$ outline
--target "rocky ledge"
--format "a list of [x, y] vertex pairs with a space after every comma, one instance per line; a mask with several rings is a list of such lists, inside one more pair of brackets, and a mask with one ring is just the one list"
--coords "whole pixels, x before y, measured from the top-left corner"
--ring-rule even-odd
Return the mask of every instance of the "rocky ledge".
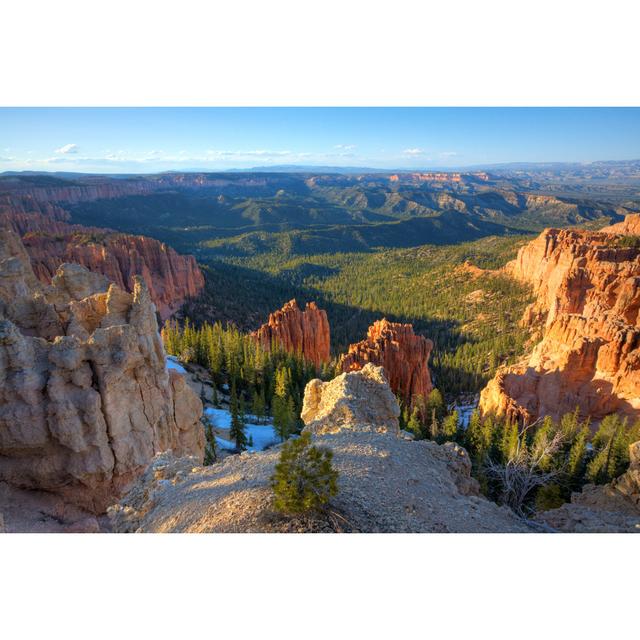
[[200, 467], [194, 458], [178, 458], [165, 454], [157, 457], [144, 475], [120, 503], [109, 510], [113, 530], [120, 532], [244, 532], [293, 531], [428, 532], [523, 532], [532, 530], [505, 507], [499, 507], [480, 496], [477, 483], [470, 475], [471, 466], [466, 450], [452, 443], [442, 446], [426, 441], [412, 441], [398, 430], [398, 406], [381, 368], [368, 364], [361, 371], [342, 374], [330, 382], [312, 381], [307, 388], [302, 416], [316, 443], [330, 447], [334, 454], [334, 465], [339, 473], [339, 492], [324, 516], [304, 520], [279, 517], [272, 511], [269, 481], [279, 456], [279, 447], [261, 453], [244, 453], [208, 467]]

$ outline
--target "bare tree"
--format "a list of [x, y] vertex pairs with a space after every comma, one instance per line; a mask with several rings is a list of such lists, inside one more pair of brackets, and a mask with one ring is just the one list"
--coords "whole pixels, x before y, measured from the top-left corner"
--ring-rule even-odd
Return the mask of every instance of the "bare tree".
[[563, 434], [558, 432], [550, 439], [545, 441], [530, 449], [526, 445], [526, 432], [538, 424], [535, 422], [520, 431], [516, 449], [506, 463], [499, 464], [489, 459], [485, 464], [485, 469], [487, 477], [495, 479], [500, 485], [502, 496], [502, 502], [508, 506], [520, 516], [526, 517], [525, 508], [526, 499], [534, 489], [547, 484], [553, 480], [561, 473], [562, 469], [543, 470], [544, 462], [549, 459], [560, 450], [564, 442]]

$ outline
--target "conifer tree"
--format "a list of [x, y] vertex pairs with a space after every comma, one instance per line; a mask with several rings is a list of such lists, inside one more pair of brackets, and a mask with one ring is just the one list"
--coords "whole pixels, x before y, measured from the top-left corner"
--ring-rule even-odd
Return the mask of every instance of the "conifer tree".
[[241, 416], [241, 413], [235, 385], [234, 383], [231, 388], [230, 403], [231, 423], [229, 433], [231, 438], [235, 443], [236, 448], [239, 452], [245, 450], [247, 446], [247, 439], [244, 421]]
[[311, 435], [305, 431], [299, 438], [290, 440], [283, 445], [278, 462], [271, 480], [271, 485], [274, 492], [274, 507], [280, 512], [295, 514], [321, 509], [338, 490], [337, 480], [339, 474], [333, 469], [332, 462], [333, 453], [327, 448], [311, 445]]
[[441, 439], [444, 441], [454, 441], [457, 435], [459, 426], [459, 415], [457, 410], [454, 410], [453, 412], [446, 416], [442, 422], [441, 431]]
[[207, 466], [212, 464], [218, 460], [218, 454], [217, 443], [215, 438], [214, 425], [210, 416], [205, 412], [202, 417], [201, 420], [203, 424], [205, 435], [205, 446], [204, 465]]
[[419, 411], [418, 407], [415, 407], [412, 412], [408, 421], [406, 425], [406, 430], [414, 434], [415, 439], [422, 439], [424, 436], [422, 432], [422, 427], [421, 423], [419, 419]]

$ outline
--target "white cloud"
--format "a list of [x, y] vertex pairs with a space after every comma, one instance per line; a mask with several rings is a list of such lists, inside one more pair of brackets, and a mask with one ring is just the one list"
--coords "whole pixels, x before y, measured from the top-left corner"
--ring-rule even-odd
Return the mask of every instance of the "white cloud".
[[338, 144], [333, 147], [336, 149], [347, 151], [355, 150], [356, 146], [357, 145], [351, 144]]
[[459, 154], [455, 151], [444, 151], [439, 153], [439, 155], [443, 157], [451, 157], [456, 156]]
[[408, 148], [403, 151], [403, 155], [414, 156], [422, 155], [426, 152], [423, 149], [419, 148]]
[[78, 152], [78, 146], [75, 144], [67, 144], [55, 150], [55, 153], [60, 154], [74, 154]]

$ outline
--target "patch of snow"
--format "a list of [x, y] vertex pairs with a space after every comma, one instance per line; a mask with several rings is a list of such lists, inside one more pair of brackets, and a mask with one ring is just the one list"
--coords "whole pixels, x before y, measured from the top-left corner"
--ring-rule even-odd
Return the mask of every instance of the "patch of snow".
[[[252, 439], [254, 445], [246, 447], [248, 451], [261, 451], [271, 445], [279, 442], [279, 439], [275, 432], [272, 422], [269, 421], [265, 424], [245, 423], [245, 432], [248, 439]], [[231, 425], [231, 416], [230, 412], [224, 409], [214, 408], [206, 408], [205, 413], [212, 421], [215, 428], [228, 430]], [[231, 450], [235, 449], [235, 444], [231, 441], [216, 435], [216, 441], [222, 449]], [[245, 416], [249, 419], [255, 419], [255, 416]]]
[[169, 354], [166, 358], [166, 366], [167, 370], [172, 369], [177, 371], [183, 374], [187, 373], [184, 367], [179, 363], [178, 359], [174, 356], [169, 356]]
[[454, 409], [458, 411], [461, 426], [465, 429], [468, 427], [471, 416], [478, 406], [479, 402], [479, 396], [477, 395], [470, 398], [459, 399], [450, 409], [450, 411]]

